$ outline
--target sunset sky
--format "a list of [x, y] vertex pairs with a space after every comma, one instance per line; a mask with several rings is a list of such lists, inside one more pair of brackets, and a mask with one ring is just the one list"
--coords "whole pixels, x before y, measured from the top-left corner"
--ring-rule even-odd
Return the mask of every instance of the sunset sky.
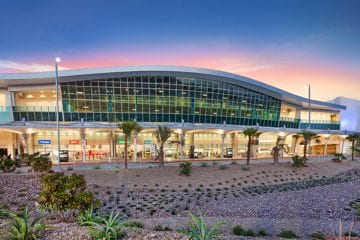
[[61, 68], [67, 69], [109, 66], [142, 65], [176, 65], [202, 67], [226, 71], [253, 78], [302, 96], [307, 96], [306, 84], [311, 83], [313, 99], [327, 100], [340, 96], [360, 99], [360, 0], [253, 0], [249, 1], [231, 0], [131, 0], [103, 1], [99, 0], [43, 1], [33, 0], [29, 1], [3, 0], [0, 6], [0, 73], [53, 70], [54, 56], [62, 57]]

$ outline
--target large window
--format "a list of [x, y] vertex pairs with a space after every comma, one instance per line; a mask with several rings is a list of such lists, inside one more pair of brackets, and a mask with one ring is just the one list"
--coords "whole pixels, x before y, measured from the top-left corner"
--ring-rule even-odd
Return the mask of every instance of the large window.
[[62, 97], [65, 121], [79, 121], [82, 117], [86, 121], [126, 121], [135, 119], [140, 122], [180, 122], [199, 123], [222, 124], [225, 120], [227, 124], [246, 125], [275, 126], [279, 123], [280, 100], [234, 84], [211, 80], [168, 76], [132, 76], [125, 77], [80, 81], [61, 84]]

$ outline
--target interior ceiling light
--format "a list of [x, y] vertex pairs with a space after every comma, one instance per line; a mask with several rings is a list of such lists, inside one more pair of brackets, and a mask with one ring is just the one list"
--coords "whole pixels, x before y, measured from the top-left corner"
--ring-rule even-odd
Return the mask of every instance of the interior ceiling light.
[[43, 94], [42, 94], [38, 97], [43, 98], [47, 97]]
[[77, 91], [79, 92], [76, 92], [76, 94], [83, 94], [85, 93], [81, 91]]
[[29, 94], [25, 97], [28, 98], [33, 98], [33, 95]]
[[85, 105], [81, 108], [86, 109], [88, 109], [90, 107]]

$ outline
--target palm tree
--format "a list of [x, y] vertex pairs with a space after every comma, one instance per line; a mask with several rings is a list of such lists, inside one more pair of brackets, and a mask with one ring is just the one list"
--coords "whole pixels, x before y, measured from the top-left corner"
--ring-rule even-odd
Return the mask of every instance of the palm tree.
[[157, 141], [160, 145], [159, 162], [159, 167], [163, 167], [164, 165], [164, 145], [166, 142], [170, 137], [173, 132], [170, 128], [164, 126], [164, 127], [159, 126], [157, 131], [154, 134], [155, 138], [156, 136]]
[[356, 141], [360, 141], [360, 133], [351, 133], [353, 134], [349, 134], [346, 138], [348, 140], [352, 142], [352, 149], [351, 147], [352, 153], [352, 161], [354, 161], [354, 155], [355, 147], [355, 143]]
[[243, 131], [243, 134], [248, 137], [247, 154], [247, 165], [251, 164], [250, 163], [250, 156], [251, 146], [251, 142], [253, 139], [253, 137], [258, 136], [261, 134], [256, 128], [247, 128], [247, 129]]
[[317, 133], [310, 131], [307, 130], [303, 130], [299, 133], [298, 134], [304, 138], [304, 148], [303, 159], [303, 163], [305, 166], [307, 159], [306, 155], [307, 151], [307, 146], [311, 141], [312, 139], [316, 139], [320, 137]]
[[[142, 129], [142, 128], [137, 122], [133, 122], [129, 121], [130, 122], [123, 122], [122, 124], [118, 124], [118, 127], [121, 128], [124, 134], [125, 155], [125, 169], [129, 168], [128, 167], [128, 138], [130, 138], [132, 133], [139, 133]], [[134, 154], [136, 154], [135, 152]]]

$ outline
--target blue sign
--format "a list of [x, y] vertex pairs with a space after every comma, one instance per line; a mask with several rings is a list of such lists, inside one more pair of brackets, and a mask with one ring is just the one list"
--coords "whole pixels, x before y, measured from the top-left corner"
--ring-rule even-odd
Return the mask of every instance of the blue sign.
[[43, 140], [38, 140], [38, 144], [51, 144], [51, 140], [45, 140], [47, 139]]

